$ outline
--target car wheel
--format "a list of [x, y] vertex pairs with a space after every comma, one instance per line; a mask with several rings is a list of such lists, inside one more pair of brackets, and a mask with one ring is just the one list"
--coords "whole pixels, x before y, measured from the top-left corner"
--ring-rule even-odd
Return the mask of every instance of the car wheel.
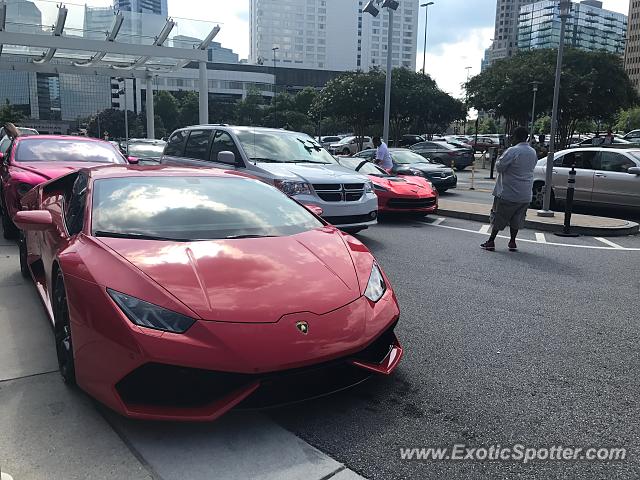
[[466, 168], [466, 166], [457, 166], [455, 167], [456, 171], [464, 171]]
[[351, 151], [347, 148], [345, 148], [342, 152], [342, 154], [346, 156], [350, 156], [351, 155]]
[[17, 238], [19, 231], [18, 229], [8, 215], [7, 210], [4, 205], [3, 199], [1, 205], [3, 235], [5, 239], [13, 239]]
[[[544, 198], [544, 183], [538, 182], [534, 184], [532, 196], [531, 208], [539, 210], [543, 208]], [[555, 196], [553, 190], [551, 192], [551, 203], [550, 208], [553, 208], [555, 204]]]
[[30, 273], [27, 260], [27, 255], [26, 238], [24, 234], [20, 231], [19, 240], [19, 255], [20, 267], [21, 273], [23, 277], [29, 279], [30, 277]]
[[53, 291], [53, 309], [55, 324], [54, 330], [56, 347], [59, 369], [65, 383], [72, 386], [76, 383], [75, 372], [75, 365], [73, 352], [72, 335], [69, 316], [69, 311], [62, 271], [59, 269], [56, 276]]

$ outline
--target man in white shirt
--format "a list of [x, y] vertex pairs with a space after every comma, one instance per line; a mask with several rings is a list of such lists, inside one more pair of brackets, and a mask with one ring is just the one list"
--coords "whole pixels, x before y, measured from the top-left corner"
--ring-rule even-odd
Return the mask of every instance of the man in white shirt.
[[376, 148], [376, 152], [375, 163], [389, 173], [393, 170], [393, 161], [387, 145], [381, 141], [380, 137], [375, 136], [372, 140], [373, 144]]

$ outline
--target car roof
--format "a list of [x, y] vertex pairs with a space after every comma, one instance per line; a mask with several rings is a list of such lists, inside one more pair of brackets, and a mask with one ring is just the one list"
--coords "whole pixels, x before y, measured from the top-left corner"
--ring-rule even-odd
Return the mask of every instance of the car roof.
[[200, 177], [204, 176], [211, 177], [217, 177], [236, 178], [241, 177], [250, 178], [236, 172], [213, 168], [202, 168], [167, 166], [163, 165], [153, 166], [132, 165], [118, 164], [112, 164], [110, 165], [98, 166], [90, 168], [80, 169], [94, 179], [116, 178], [129, 177], [143, 177], [147, 176], [160, 177], [166, 177], [187, 176]]
[[110, 142], [103, 140], [90, 137], [86, 137], [66, 135], [34, 135], [30, 136], [20, 136], [16, 138], [17, 142], [29, 141], [42, 140], [64, 140], [86, 142], [93, 142], [105, 144], [110, 144]]
[[556, 153], [565, 153], [571, 151], [606, 151], [625, 152], [636, 153], [640, 154], [640, 147], [630, 148], [620, 148], [623, 146], [628, 144], [618, 144], [621, 146], [595, 146], [577, 147], [573, 147], [562, 150]]
[[298, 134], [302, 134], [307, 135], [306, 133], [289, 130], [265, 127], [239, 126], [224, 124], [200, 124], [202, 125], [197, 125], [185, 127], [179, 130], [207, 129], [222, 128], [231, 130], [242, 131], [250, 131], [252, 132], [257, 131], [262, 132]]

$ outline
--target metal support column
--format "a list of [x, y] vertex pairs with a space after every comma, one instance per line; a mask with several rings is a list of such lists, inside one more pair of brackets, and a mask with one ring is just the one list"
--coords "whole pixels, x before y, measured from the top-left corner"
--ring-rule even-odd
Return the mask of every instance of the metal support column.
[[208, 84], [207, 63], [202, 60], [199, 64], [199, 120], [200, 124], [205, 124], [209, 123], [208, 89]]
[[151, 76], [146, 77], [146, 111], [147, 133], [147, 139], [155, 139], [155, 124], [154, 101], [154, 96], [152, 80], [153, 80]]

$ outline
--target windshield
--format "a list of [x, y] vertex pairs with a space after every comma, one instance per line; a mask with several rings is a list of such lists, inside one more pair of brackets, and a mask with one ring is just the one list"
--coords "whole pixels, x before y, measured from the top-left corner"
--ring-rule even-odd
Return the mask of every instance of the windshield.
[[420, 155], [416, 153], [409, 151], [402, 150], [400, 151], [392, 151], [391, 154], [395, 163], [403, 165], [406, 165], [418, 163], [428, 163], [426, 159]]
[[31, 137], [20, 142], [16, 151], [15, 160], [18, 162], [36, 162], [40, 161], [53, 162], [81, 162], [104, 163], [125, 163], [124, 158], [110, 143], [82, 140], [44, 139], [36, 137]]
[[164, 143], [153, 144], [149, 143], [136, 143], [132, 144], [129, 144], [129, 154], [130, 156], [143, 158], [148, 157], [159, 157], [162, 155], [165, 145]]
[[211, 240], [242, 236], [277, 236], [292, 235], [323, 226], [321, 222], [300, 205], [274, 188], [258, 181], [244, 178], [208, 177], [150, 177], [105, 178], [94, 182], [92, 225], [93, 234], [97, 236], [117, 236], [130, 235], [150, 239], [154, 237], [179, 241], [192, 240]]
[[278, 163], [302, 163], [335, 164], [333, 157], [312, 138], [306, 134], [285, 131], [237, 130], [235, 132], [246, 154], [251, 160]]
[[382, 170], [364, 158], [342, 158], [339, 163], [345, 167], [355, 171], [359, 167], [360, 167], [357, 171], [360, 173], [368, 175], [384, 176], [389, 175], [383, 170]]

